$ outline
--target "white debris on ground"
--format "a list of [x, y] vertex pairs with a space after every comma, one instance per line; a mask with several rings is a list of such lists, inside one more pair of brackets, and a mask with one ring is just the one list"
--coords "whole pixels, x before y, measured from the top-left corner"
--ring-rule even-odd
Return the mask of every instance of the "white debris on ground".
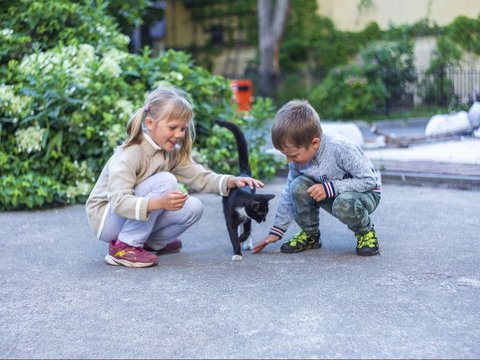
[[439, 114], [432, 116], [426, 126], [425, 131], [425, 136], [435, 136], [466, 132], [476, 130], [480, 125], [480, 102], [475, 102], [470, 108], [468, 112], [465, 111], [461, 111], [449, 114]]

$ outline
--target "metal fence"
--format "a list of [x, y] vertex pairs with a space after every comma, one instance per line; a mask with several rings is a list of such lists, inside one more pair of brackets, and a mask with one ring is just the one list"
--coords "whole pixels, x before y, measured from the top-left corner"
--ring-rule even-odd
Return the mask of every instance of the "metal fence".
[[[373, 114], [376, 115], [380, 114], [385, 115], [398, 112], [407, 112], [417, 107], [421, 107], [425, 110], [438, 110], [438, 108], [448, 108], [452, 110], [458, 110], [469, 107], [475, 100], [480, 102], [480, 68], [473, 67], [469, 68], [463, 67], [449, 67], [435, 72], [425, 69], [416, 69], [416, 81], [408, 84], [401, 94], [397, 94], [385, 101], [384, 107], [376, 108]], [[306, 69], [294, 73], [290, 73], [288, 77], [283, 74], [282, 81], [288, 85], [295, 84], [295, 86], [284, 86], [281, 100], [285, 101], [295, 97], [303, 97], [308, 98], [308, 93], [315, 87], [321, 84], [326, 75], [317, 73], [311, 69]], [[257, 89], [257, 69], [253, 66], [247, 68], [246, 78], [253, 79], [255, 84], [253, 89]], [[285, 82], [290, 78], [296, 81]]]
[[408, 110], [416, 106], [433, 107], [450, 107], [461, 106], [470, 104], [475, 100], [479, 100], [480, 90], [480, 69], [474, 68], [449, 67], [442, 70], [433, 72], [426, 70], [417, 70], [417, 80], [409, 85], [404, 93], [399, 97], [395, 99], [391, 99], [386, 105], [384, 109], [386, 113]]

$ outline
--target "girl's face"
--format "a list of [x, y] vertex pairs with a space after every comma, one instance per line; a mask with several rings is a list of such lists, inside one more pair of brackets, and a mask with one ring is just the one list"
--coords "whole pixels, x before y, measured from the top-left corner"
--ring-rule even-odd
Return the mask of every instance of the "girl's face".
[[179, 119], [172, 119], [168, 121], [162, 120], [155, 122], [150, 117], [146, 117], [145, 123], [149, 132], [150, 137], [164, 150], [168, 152], [173, 151], [175, 147], [181, 140], [185, 138], [187, 127], [188, 129], [189, 120]]

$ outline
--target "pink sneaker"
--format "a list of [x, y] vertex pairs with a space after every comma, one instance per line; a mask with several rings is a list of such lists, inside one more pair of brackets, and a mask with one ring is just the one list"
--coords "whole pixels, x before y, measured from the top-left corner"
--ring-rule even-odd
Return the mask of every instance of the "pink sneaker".
[[161, 249], [157, 250], [150, 248], [147, 244], [143, 245], [145, 250], [157, 255], [161, 255], [179, 252], [182, 247], [182, 243], [180, 239], [176, 239], [171, 242]]
[[105, 256], [105, 261], [107, 264], [116, 266], [121, 265], [129, 267], [147, 267], [155, 265], [158, 261], [158, 257], [156, 255], [149, 252], [140, 247], [134, 247], [122, 242], [118, 240], [110, 241], [109, 248], [109, 253]]

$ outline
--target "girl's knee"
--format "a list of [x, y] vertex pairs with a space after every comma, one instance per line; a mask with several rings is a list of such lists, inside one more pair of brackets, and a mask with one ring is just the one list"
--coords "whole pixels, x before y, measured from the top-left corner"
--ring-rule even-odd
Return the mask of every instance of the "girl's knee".
[[199, 199], [195, 197], [190, 196], [185, 204], [185, 206], [188, 210], [189, 216], [189, 223], [192, 224], [198, 221], [201, 217], [203, 213], [203, 204]]
[[172, 174], [168, 172], [161, 172], [153, 175], [148, 178], [136, 186], [135, 193], [140, 196], [145, 196], [151, 193], [162, 193], [172, 191], [178, 189], [178, 183], [176, 177]]
[[178, 189], [178, 183], [177, 179], [172, 173], [166, 172], [155, 173], [151, 178], [153, 179], [154, 183], [159, 185], [160, 188], [165, 189], [169, 189], [173, 190]]

